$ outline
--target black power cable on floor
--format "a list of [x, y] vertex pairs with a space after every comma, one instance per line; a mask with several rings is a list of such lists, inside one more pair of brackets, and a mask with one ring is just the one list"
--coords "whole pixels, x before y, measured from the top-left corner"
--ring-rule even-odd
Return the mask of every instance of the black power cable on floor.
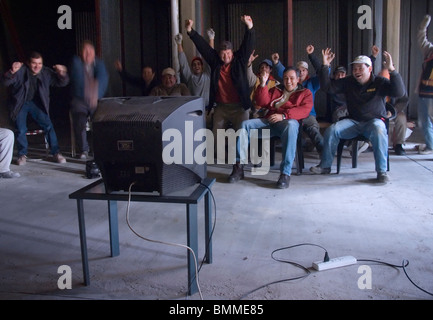
[[[241, 300], [253, 293], [271, 285], [296, 280], [307, 278], [311, 273], [310, 269], [296, 262], [282, 259], [274, 257], [274, 254], [281, 251], [295, 248], [301, 246], [315, 246], [321, 248], [325, 251], [324, 262], [329, 261], [329, 257], [328, 252], [325, 248], [319, 245], [310, 243], [303, 243], [300, 244], [289, 246], [274, 250], [271, 254], [272, 259], [278, 262], [287, 263], [303, 270], [306, 274], [299, 276], [270, 282], [246, 293], [239, 299]], [[433, 296], [433, 293], [430, 292], [422, 288], [416, 284], [414, 282], [409, 276], [406, 270], [409, 264], [409, 260], [403, 260], [402, 265], [397, 265], [385, 262], [379, 260], [367, 259], [360, 259], [356, 262], [368, 262], [386, 265], [387, 266], [398, 269], [402, 269], [410, 282], [417, 288], [427, 294]]]
[[325, 251], [324, 261], [329, 261], [329, 257], [328, 252], [325, 248], [319, 245], [308, 243], [299, 244], [278, 249], [274, 250], [271, 254], [272, 259], [278, 262], [286, 263], [294, 266], [303, 270], [305, 274], [298, 276], [279, 280], [268, 283], [253, 290], [243, 295], [240, 299], [241, 300], [253, 293], [268, 286], [280, 283], [303, 279], [309, 276], [311, 273], [310, 269], [296, 262], [282, 259], [274, 257], [274, 254], [281, 251], [290, 249], [301, 246], [313, 246], [321, 248]]
[[409, 265], [409, 261], [404, 259], [401, 265], [396, 265], [378, 260], [366, 259], [359, 259], [358, 262], [371, 262], [381, 264], [398, 269], [400, 269], [401, 268], [404, 272], [409, 281], [417, 288], [427, 294], [433, 296], [433, 293], [430, 292], [422, 288], [416, 284], [414, 282], [409, 276], [406, 270], [407, 266]]

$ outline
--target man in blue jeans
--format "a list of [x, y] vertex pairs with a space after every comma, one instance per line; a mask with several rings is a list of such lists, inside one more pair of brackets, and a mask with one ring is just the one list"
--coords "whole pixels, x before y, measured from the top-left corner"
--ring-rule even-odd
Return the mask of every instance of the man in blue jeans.
[[365, 135], [373, 145], [374, 156], [378, 183], [388, 183], [387, 168], [388, 144], [388, 135], [384, 120], [387, 116], [385, 100], [387, 96], [399, 98], [405, 94], [405, 87], [401, 77], [396, 71], [393, 64], [391, 55], [387, 52], [383, 53], [385, 58], [384, 67], [390, 72], [390, 79], [375, 76], [372, 71], [372, 63], [370, 58], [366, 56], [358, 56], [352, 63], [352, 76], [337, 80], [330, 80], [328, 69], [335, 56], [329, 48], [322, 51], [323, 59], [323, 66], [320, 72], [320, 83], [322, 89], [334, 94], [345, 93], [349, 117], [330, 126], [325, 133], [324, 140], [324, 146], [320, 164], [310, 169], [313, 174], [329, 174], [340, 139], [351, 139], [361, 134]]
[[262, 136], [262, 130], [269, 130], [270, 137], [277, 136], [281, 138], [282, 146], [282, 161], [280, 167], [280, 176], [277, 182], [277, 188], [281, 189], [285, 189], [289, 187], [292, 165], [295, 158], [297, 139], [299, 128], [299, 120], [305, 119], [310, 113], [313, 107], [313, 101], [312, 92], [301, 85], [299, 70], [293, 67], [287, 67], [283, 73], [283, 87], [278, 87], [268, 88], [267, 83], [270, 75], [267, 70], [262, 70], [259, 76], [260, 83], [255, 92], [255, 99], [258, 104], [268, 111], [264, 118], [252, 119], [243, 122], [240, 137], [237, 148], [238, 153], [238, 157], [232, 173], [228, 179], [230, 183], [234, 183], [244, 179], [244, 164], [248, 164], [248, 156], [247, 152], [251, 134], [253, 130], [257, 130], [259, 135]]
[[17, 131], [16, 134], [16, 140], [18, 152], [18, 156], [17, 165], [26, 165], [28, 147], [27, 134], [27, 116], [30, 115], [38, 124], [43, 129], [50, 147], [50, 152], [55, 162], [62, 163], [66, 162], [65, 158], [61, 155], [56, 134], [49, 115], [50, 97], [50, 87], [65, 87], [69, 82], [69, 78], [67, 74], [67, 68], [62, 65], [56, 65], [51, 69], [43, 65], [43, 59], [41, 53], [33, 52], [30, 56], [28, 65], [18, 62], [13, 63], [11, 69], [4, 74], [2, 80], [3, 84], [10, 88], [9, 107], [11, 120], [15, 122]]
[[422, 72], [418, 90], [419, 97], [418, 114], [422, 127], [426, 144], [425, 148], [419, 148], [419, 154], [433, 154], [433, 45], [427, 38], [427, 29], [431, 21], [431, 15], [426, 15], [420, 25], [419, 25], [417, 38], [423, 56], [424, 62], [422, 66]]

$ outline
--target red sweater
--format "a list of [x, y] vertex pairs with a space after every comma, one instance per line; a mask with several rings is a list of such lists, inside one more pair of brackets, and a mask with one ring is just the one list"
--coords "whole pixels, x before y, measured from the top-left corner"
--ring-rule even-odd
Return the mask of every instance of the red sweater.
[[291, 94], [287, 102], [278, 108], [275, 107], [276, 103], [281, 100], [284, 92], [277, 87], [269, 89], [267, 86], [263, 87], [259, 86], [256, 90], [255, 97], [257, 104], [269, 110], [265, 118], [269, 117], [273, 114], [284, 114], [287, 119], [301, 120], [308, 117], [313, 107], [313, 97], [312, 92], [308, 89], [302, 88], [297, 90]]

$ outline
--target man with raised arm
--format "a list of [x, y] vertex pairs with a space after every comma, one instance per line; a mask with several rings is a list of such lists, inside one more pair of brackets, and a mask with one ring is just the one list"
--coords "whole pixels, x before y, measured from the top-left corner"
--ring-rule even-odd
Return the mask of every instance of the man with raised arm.
[[390, 179], [387, 175], [388, 135], [384, 119], [387, 117], [386, 105], [385, 101], [387, 96], [398, 98], [405, 94], [405, 87], [401, 77], [395, 69], [391, 55], [387, 51], [383, 52], [385, 60], [384, 67], [390, 72], [390, 79], [374, 76], [371, 59], [366, 56], [358, 56], [352, 63], [352, 75], [343, 79], [331, 80], [329, 76], [329, 67], [335, 56], [329, 48], [322, 51], [323, 65], [319, 73], [320, 77], [320, 84], [322, 89], [334, 94], [344, 93], [346, 98], [349, 117], [330, 126], [326, 131], [324, 137], [324, 146], [321, 158], [321, 163], [317, 166], [310, 169], [313, 174], [329, 174], [340, 139], [351, 139], [361, 134], [368, 138], [373, 147], [378, 183], [386, 183]]

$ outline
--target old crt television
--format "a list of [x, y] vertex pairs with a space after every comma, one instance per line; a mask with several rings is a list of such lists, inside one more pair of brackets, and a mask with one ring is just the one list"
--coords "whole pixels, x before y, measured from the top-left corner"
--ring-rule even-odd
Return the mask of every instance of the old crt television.
[[[204, 103], [201, 97], [185, 96], [181, 97], [122, 97], [101, 99], [92, 120], [94, 159], [100, 170], [107, 194], [116, 191], [128, 191], [133, 182], [131, 191], [166, 195], [200, 183], [207, 175], [206, 163], [200, 165], [195, 161], [185, 161], [186, 151], [195, 150], [197, 146], [204, 142], [194, 141], [185, 141], [187, 136], [205, 128]], [[170, 149], [175, 143], [177, 151], [181, 150], [183, 160], [168, 164], [164, 161], [163, 152], [165, 148]], [[177, 133], [177, 138], [163, 139], [163, 133], [169, 130]]]

